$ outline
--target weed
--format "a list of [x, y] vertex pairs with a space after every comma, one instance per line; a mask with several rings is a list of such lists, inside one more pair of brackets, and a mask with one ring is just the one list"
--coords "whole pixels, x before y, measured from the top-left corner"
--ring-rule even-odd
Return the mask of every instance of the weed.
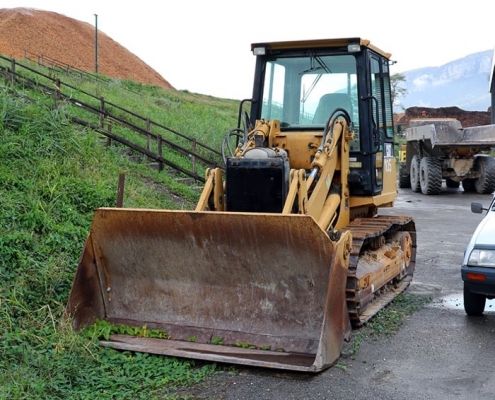
[[374, 334], [392, 334], [396, 333], [402, 324], [405, 317], [413, 313], [432, 300], [430, 297], [421, 296], [403, 293], [395, 298], [391, 305], [380, 310], [376, 316], [367, 323], [368, 329], [369, 327]]
[[222, 345], [223, 343], [223, 338], [219, 337], [214, 337], [211, 341], [212, 344], [217, 345]]
[[432, 300], [431, 297], [422, 296], [405, 293], [402, 293], [393, 300], [393, 302], [381, 310], [359, 330], [353, 332], [349, 347], [341, 355], [350, 357], [354, 356], [358, 351], [363, 341], [369, 338], [375, 338], [379, 335], [383, 334], [388, 335], [393, 335], [398, 331], [405, 318], [421, 308]]
[[120, 324], [115, 325], [103, 320], [96, 320], [92, 325], [82, 330], [83, 335], [90, 339], [101, 339], [108, 340], [112, 334], [116, 334], [129, 335], [139, 337], [169, 339], [170, 337], [166, 331], [157, 329], [148, 329], [146, 325], [139, 327]]

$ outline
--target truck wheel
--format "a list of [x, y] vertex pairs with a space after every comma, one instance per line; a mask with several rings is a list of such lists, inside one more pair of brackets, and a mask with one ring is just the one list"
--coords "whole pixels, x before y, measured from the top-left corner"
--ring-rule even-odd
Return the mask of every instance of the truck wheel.
[[420, 192], [421, 189], [420, 184], [420, 172], [419, 174], [420, 166], [420, 157], [416, 155], [415, 154], [412, 158], [411, 162], [410, 171], [410, 186], [414, 192]]
[[446, 184], [447, 188], [459, 188], [460, 184], [460, 182], [455, 181], [449, 178], [446, 178]]
[[477, 193], [482, 194], [492, 194], [495, 190], [495, 161], [493, 157], [489, 156], [477, 156], [475, 162], [475, 169], [480, 172], [480, 177], [474, 181], [475, 188]]
[[399, 187], [402, 188], [410, 188], [411, 186], [409, 173], [407, 173], [407, 167], [405, 163], [400, 163], [399, 166]]
[[464, 308], [467, 315], [472, 316], [481, 316], [484, 310], [486, 301], [486, 296], [484, 295], [471, 292], [467, 286], [466, 281], [464, 284], [463, 296], [464, 298]]
[[422, 157], [420, 164], [420, 182], [421, 192], [426, 195], [435, 195], [440, 193], [442, 188], [442, 172], [440, 162], [436, 158], [430, 157]]
[[476, 191], [475, 184], [475, 180], [473, 179], [467, 178], [469, 179], [464, 179], [462, 182], [462, 187], [463, 185], [464, 192], [474, 192]]

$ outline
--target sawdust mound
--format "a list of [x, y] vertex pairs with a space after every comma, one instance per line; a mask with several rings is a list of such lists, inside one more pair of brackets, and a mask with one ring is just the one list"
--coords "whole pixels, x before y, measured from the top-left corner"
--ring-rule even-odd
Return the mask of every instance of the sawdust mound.
[[[43, 56], [78, 69], [94, 73], [95, 67], [95, 28], [90, 24], [73, 19], [57, 13], [29, 8], [13, 8], [11, 9], [0, 9], [0, 54], [17, 59], [24, 59], [26, 55], [31, 59]], [[129, 80], [173, 89], [172, 85], [153, 69], [132, 53], [99, 30], [98, 35], [98, 72], [109, 77]]]

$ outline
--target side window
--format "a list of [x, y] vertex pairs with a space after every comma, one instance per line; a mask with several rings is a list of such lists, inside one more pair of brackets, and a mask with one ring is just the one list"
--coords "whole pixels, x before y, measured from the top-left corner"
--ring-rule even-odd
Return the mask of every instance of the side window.
[[[382, 133], [384, 133], [387, 139], [393, 139], [393, 109], [391, 101], [391, 95], [388, 60], [384, 59], [380, 59], [376, 57], [372, 57], [371, 62], [371, 76], [372, 94], [378, 101], [378, 109], [379, 121], [375, 121], [375, 123], [379, 123], [379, 128]], [[373, 116], [375, 119], [377, 104], [373, 101]]]
[[267, 73], [265, 79], [263, 93], [263, 100], [262, 113], [261, 117], [266, 120], [271, 120], [276, 119], [282, 121], [284, 120], [283, 116], [284, 102], [285, 72], [285, 68], [279, 64], [272, 62], [268, 62], [266, 67], [267, 69]]

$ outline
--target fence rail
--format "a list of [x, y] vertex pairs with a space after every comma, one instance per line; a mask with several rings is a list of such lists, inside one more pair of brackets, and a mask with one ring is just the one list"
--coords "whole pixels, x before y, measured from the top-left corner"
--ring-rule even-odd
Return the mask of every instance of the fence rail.
[[[75, 87], [52, 76], [47, 75], [17, 60], [0, 55], [0, 59], [8, 64], [1, 69], [5, 85], [18, 85], [41, 92], [45, 95], [53, 97], [54, 101], [54, 107], [58, 107], [63, 102], [70, 103], [89, 114], [84, 118], [69, 115], [70, 119], [75, 123], [85, 126], [107, 137], [109, 145], [115, 141], [159, 163], [159, 170], [165, 165], [199, 181], [204, 182], [204, 177], [197, 174], [197, 165], [200, 164], [204, 168], [217, 168], [222, 157], [220, 152], [188, 136], [157, 122], [142, 116], [111, 102]], [[189, 170], [165, 157], [165, 150], [187, 158], [191, 161]], [[146, 144], [142, 145], [141, 141], [129, 138], [115, 132], [115, 127], [119, 127], [135, 134], [144, 139]], [[23, 74], [20, 70], [29, 71], [37, 77], [45, 79], [45, 83], [41, 83]], [[63, 92], [67, 89], [74, 91], [69, 94]], [[80, 94], [78, 98], [73, 92]], [[118, 115], [113, 110], [117, 111], [122, 115]], [[91, 116], [98, 121], [91, 120]]]

